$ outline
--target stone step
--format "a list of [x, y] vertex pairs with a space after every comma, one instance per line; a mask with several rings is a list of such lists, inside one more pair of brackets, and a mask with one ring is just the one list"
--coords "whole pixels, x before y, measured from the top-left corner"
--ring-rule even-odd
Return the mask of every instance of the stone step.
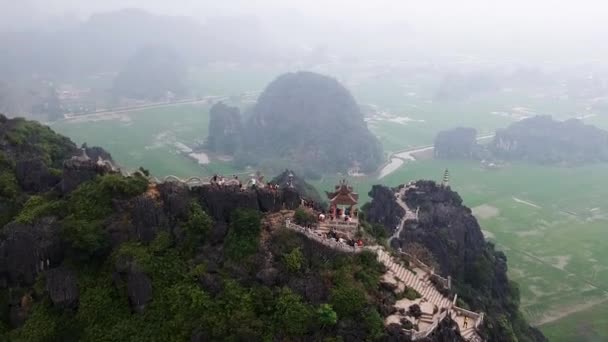
[[421, 316], [420, 319], [420, 321], [425, 322], [430, 324], [434, 323], [434, 320], [432, 316], [428, 317], [425, 317]]
[[475, 329], [473, 328], [467, 328], [461, 332], [461, 336], [467, 340], [468, 340], [476, 334]]

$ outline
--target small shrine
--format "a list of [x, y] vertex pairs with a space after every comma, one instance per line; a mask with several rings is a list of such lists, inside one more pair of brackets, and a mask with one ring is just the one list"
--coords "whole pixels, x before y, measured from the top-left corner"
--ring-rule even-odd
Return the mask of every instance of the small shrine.
[[358, 210], [357, 207], [359, 195], [353, 191], [352, 186], [349, 186], [346, 180], [342, 180], [335, 188], [335, 192], [326, 192], [329, 200], [329, 211], [330, 219], [340, 219], [346, 221], [356, 218]]
[[357, 218], [358, 216], [358, 209], [357, 207], [359, 196], [347, 182], [346, 180], [343, 180], [335, 187], [335, 191], [331, 192], [326, 192], [329, 202], [328, 216], [323, 215], [323, 219], [320, 223], [320, 228], [323, 230], [334, 232], [351, 239], [357, 231], [359, 223]]

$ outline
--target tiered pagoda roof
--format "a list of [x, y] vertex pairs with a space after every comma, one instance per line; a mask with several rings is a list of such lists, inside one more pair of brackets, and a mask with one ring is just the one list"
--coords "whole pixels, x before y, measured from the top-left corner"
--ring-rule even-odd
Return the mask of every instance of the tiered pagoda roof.
[[334, 192], [326, 192], [326, 193], [331, 204], [338, 205], [356, 205], [358, 202], [359, 195], [353, 191], [352, 187], [348, 185], [346, 180], [342, 180], [339, 185], [336, 186]]

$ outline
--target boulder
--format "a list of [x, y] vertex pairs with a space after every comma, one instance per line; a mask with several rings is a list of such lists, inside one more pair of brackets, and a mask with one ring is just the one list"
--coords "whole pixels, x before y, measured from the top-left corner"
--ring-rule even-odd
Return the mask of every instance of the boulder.
[[146, 194], [139, 195], [130, 201], [131, 208], [131, 216], [132, 222], [135, 228], [135, 235], [138, 240], [144, 242], [149, 242], [153, 240], [160, 231], [168, 230], [168, 220], [165, 214], [161, 203], [156, 199]]
[[60, 264], [63, 259], [63, 253], [64, 249], [59, 237], [59, 228], [54, 218], [43, 218], [32, 224], [27, 224], [11, 223], [5, 226], [0, 236], [0, 275], [1, 283], [5, 286], [30, 286], [34, 284], [37, 275], [41, 272], [55, 265]]
[[160, 195], [166, 215], [171, 221], [181, 220], [185, 220], [188, 218], [191, 201], [189, 190], [187, 185], [176, 182], [167, 182], [156, 185]]
[[127, 274], [127, 290], [130, 303], [133, 310], [138, 313], [143, 312], [147, 304], [152, 298], [153, 292], [151, 279], [144, 273], [140, 271], [132, 271]]
[[79, 291], [76, 274], [71, 270], [63, 267], [53, 269], [46, 271], [46, 288], [53, 304], [63, 308], [74, 308], [77, 306], [79, 299]]
[[152, 299], [153, 291], [151, 279], [141, 269], [141, 268], [133, 258], [133, 257], [126, 255], [122, 255], [115, 261], [115, 272], [113, 277], [116, 286], [120, 287], [126, 284], [127, 292], [131, 308], [135, 312], [139, 313], [144, 311], [147, 304]]

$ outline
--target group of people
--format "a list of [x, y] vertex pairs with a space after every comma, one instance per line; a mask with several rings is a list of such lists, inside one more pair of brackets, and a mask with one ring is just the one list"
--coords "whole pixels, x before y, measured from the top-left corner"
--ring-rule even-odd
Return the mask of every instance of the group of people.
[[220, 175], [215, 174], [211, 179], [210, 183], [215, 185], [224, 186], [237, 186], [240, 188], [244, 187], [242, 183], [239, 179], [237, 175], [233, 175], [231, 180]]
[[362, 247], [364, 242], [360, 239], [354, 240], [356, 239], [345, 239], [341, 237], [334, 231], [331, 231], [326, 234], [326, 238], [329, 239], [335, 240], [336, 242], [345, 244], [352, 247]]

